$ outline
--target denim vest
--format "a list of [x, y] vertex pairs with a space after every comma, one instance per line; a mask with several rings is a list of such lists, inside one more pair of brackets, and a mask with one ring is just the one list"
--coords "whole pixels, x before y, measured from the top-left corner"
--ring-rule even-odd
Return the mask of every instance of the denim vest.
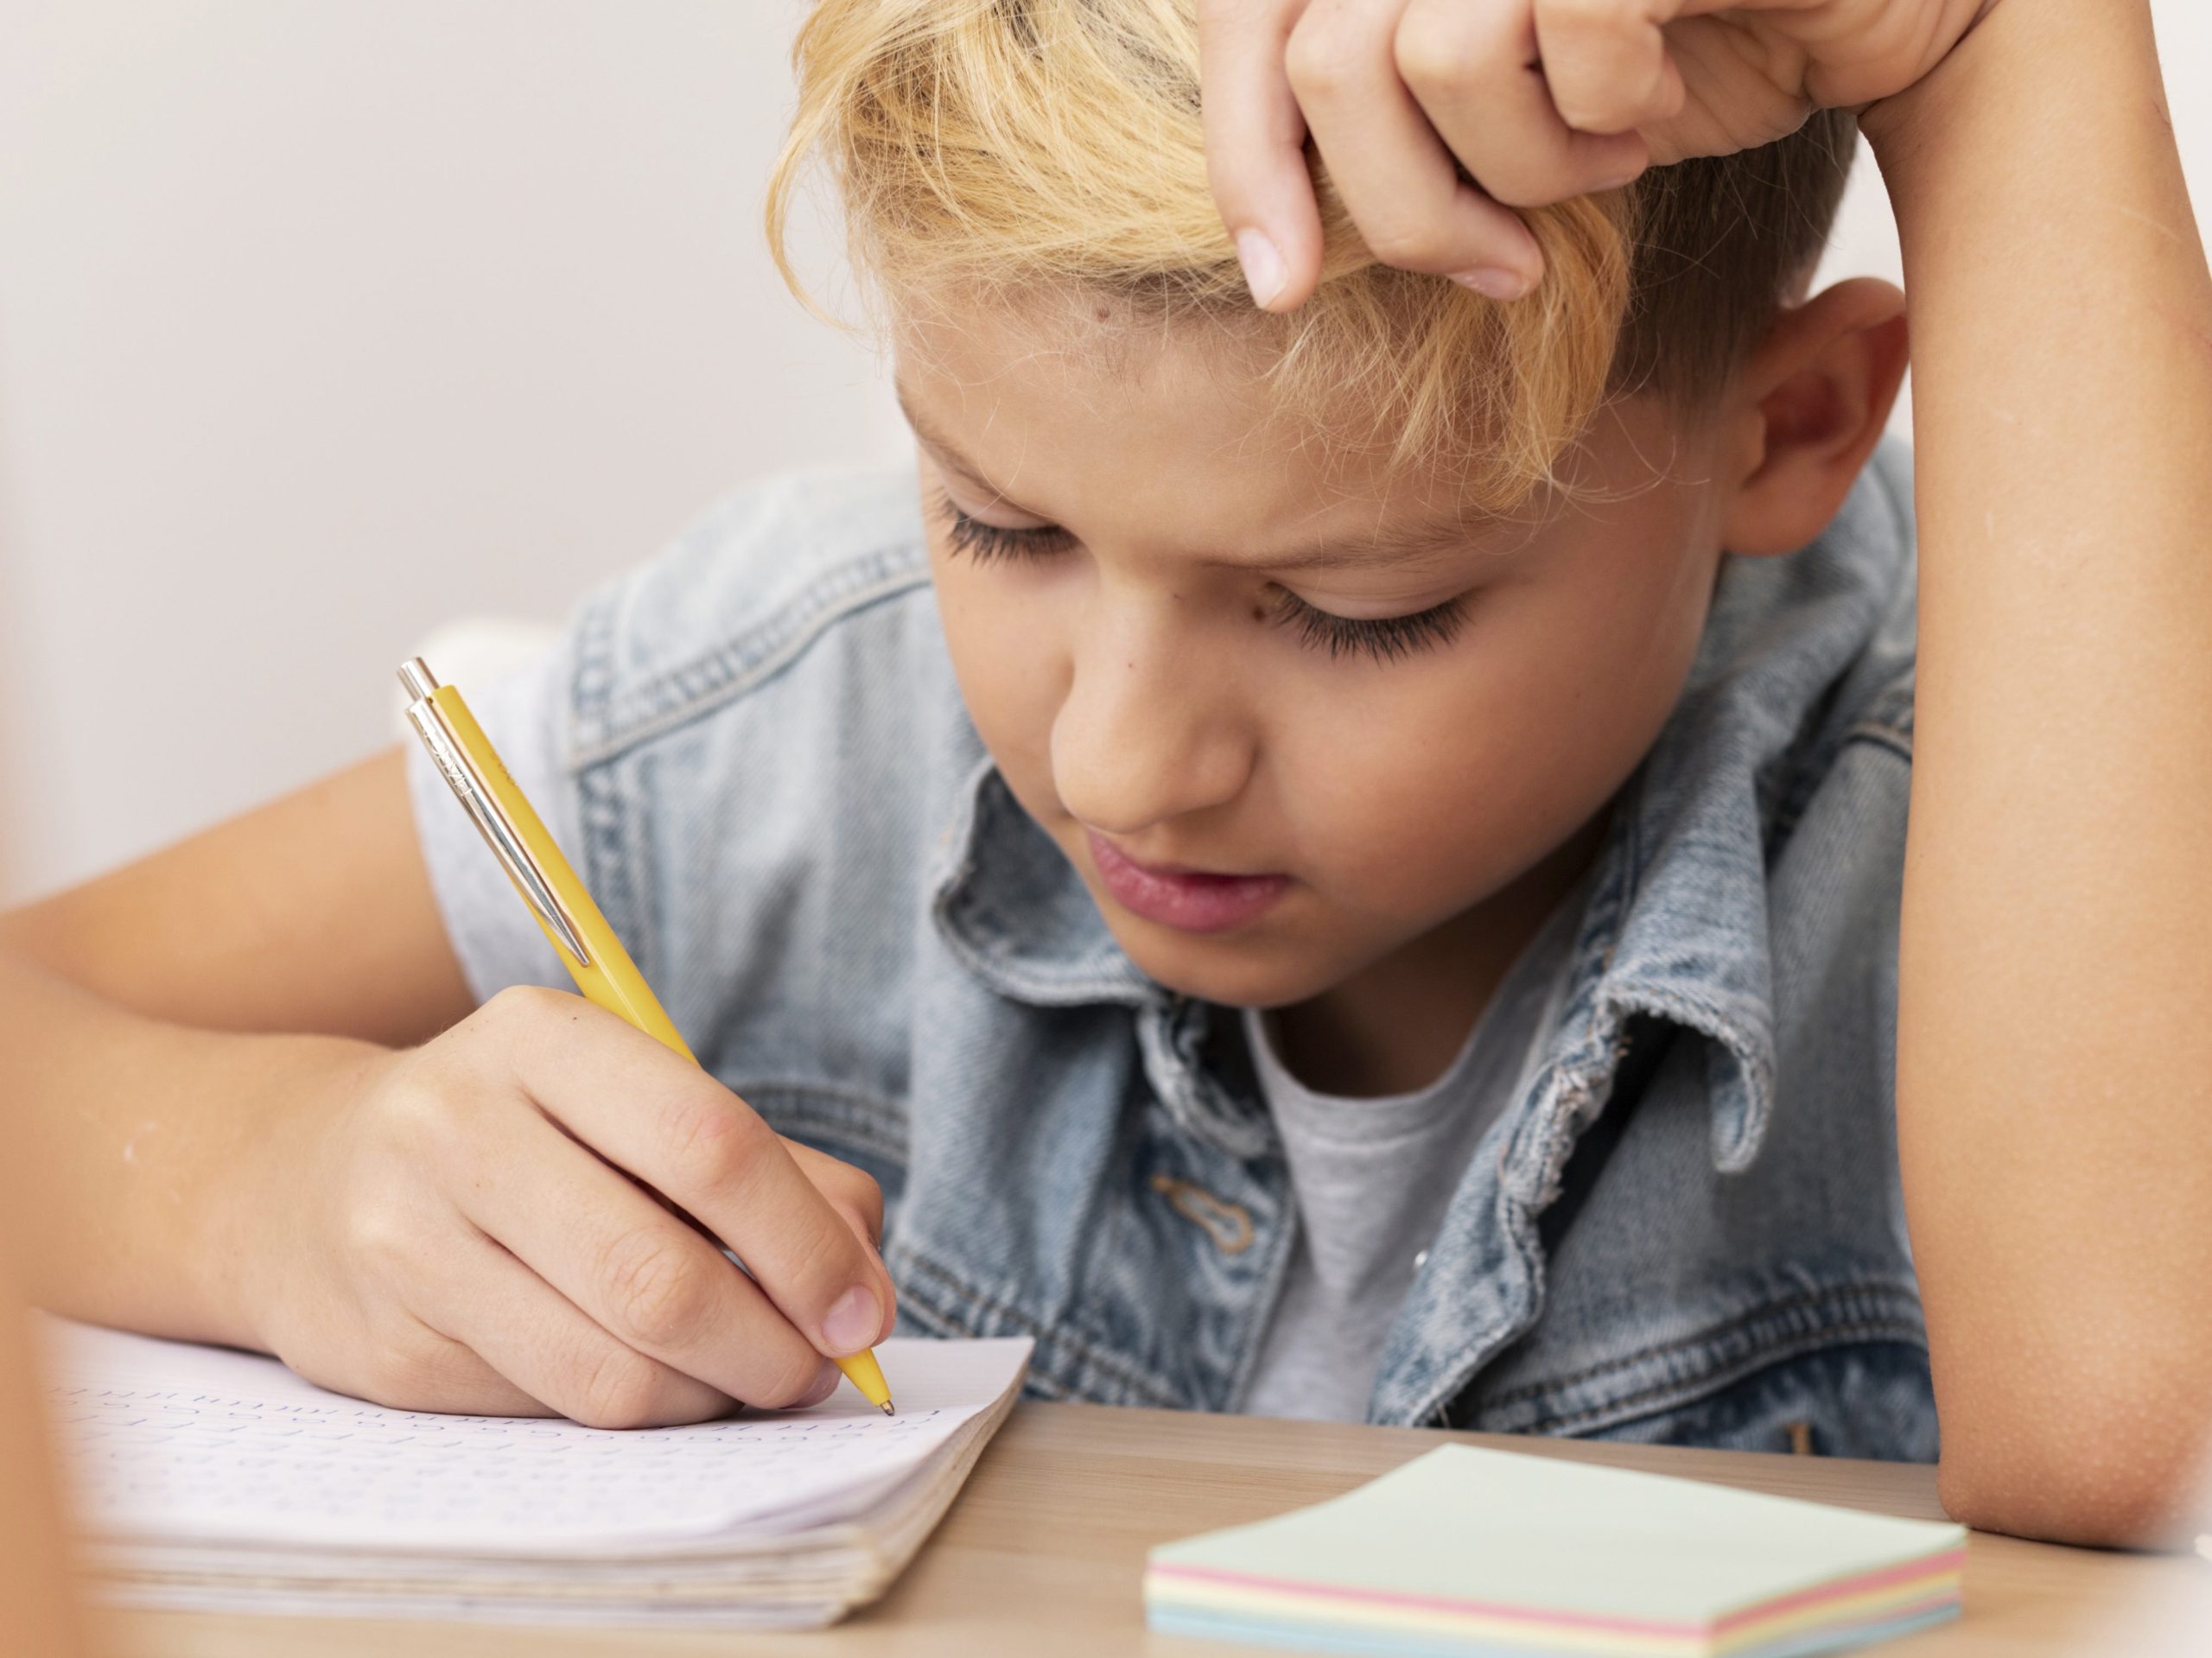
[[[479, 711], [706, 1066], [781, 1130], [874, 1173], [888, 1199], [885, 1248], [906, 1334], [1033, 1337], [1033, 1394], [1138, 1406], [1238, 1409], [1291, 1250], [1297, 1216], [1277, 1136], [1255, 1094], [1236, 1015], [1150, 983], [1117, 948], [1074, 870], [1014, 801], [966, 717], [939, 632], [911, 475], [814, 474], [752, 487], [704, 518], [664, 556], [588, 600], [553, 657], [479, 699]], [[1598, 861], [1548, 1056], [1478, 1146], [1387, 1342], [1368, 1414], [1376, 1421], [1927, 1459], [1937, 1448], [1925, 1338], [1902, 1209], [1892, 1108], [1897, 935], [1911, 737], [1915, 607], [1910, 459], [1890, 447], [1871, 464], [1828, 532], [1788, 559], [1727, 560], [1693, 676], [1665, 730], [1622, 798]], [[523, 908], [416, 756], [417, 823], [454, 945], [476, 992], [563, 979]]]

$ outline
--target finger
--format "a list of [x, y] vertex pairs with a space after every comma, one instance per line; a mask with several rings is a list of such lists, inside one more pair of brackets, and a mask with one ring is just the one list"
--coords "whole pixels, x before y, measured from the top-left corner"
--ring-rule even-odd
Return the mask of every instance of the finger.
[[779, 1138], [756, 1114], [707, 1074], [615, 1017], [575, 997], [548, 991], [505, 992], [485, 1010], [505, 1044], [501, 1062], [543, 1109], [598, 1153], [681, 1205], [739, 1256], [777, 1309], [823, 1353], [833, 1356], [857, 1352], [880, 1338], [893, 1318], [893, 1286], [880, 1261], [800, 1170]]
[[805, 1176], [847, 1219], [861, 1240], [880, 1255], [885, 1205], [880, 1185], [864, 1172], [806, 1145], [785, 1137], [781, 1142]]
[[711, 1420], [734, 1408], [729, 1396], [624, 1345], [499, 1244], [478, 1233], [457, 1248], [457, 1260], [417, 1312], [433, 1330], [468, 1349], [507, 1381], [559, 1413], [588, 1426], [623, 1429]]
[[1645, 143], [1637, 133], [1599, 134], [1575, 131], [1560, 118], [1537, 61], [1535, 21], [1527, 3], [1469, 6], [1461, 0], [1411, 0], [1395, 38], [1395, 60], [1400, 76], [1442, 140], [1484, 192], [1499, 203], [1531, 207], [1626, 185], [1649, 162]]
[[[668, 1212], [623, 1175], [547, 1124], [536, 1123], [504, 1147], [495, 1171], [480, 1175], [454, 1194], [466, 1217], [515, 1267], [499, 1277], [504, 1286], [523, 1273], [568, 1310], [557, 1338], [549, 1324], [527, 1380], [489, 1352], [486, 1356], [522, 1386], [552, 1375], [574, 1395], [579, 1364], [605, 1367], [594, 1388], [625, 1404], [624, 1391], [669, 1385], [612, 1351], [609, 1343], [684, 1381], [697, 1401], [714, 1396], [779, 1409], [800, 1401], [818, 1386], [825, 1364], [821, 1354], [709, 1239]], [[529, 1342], [527, 1327], [504, 1340], [500, 1353], [512, 1356]], [[578, 1318], [597, 1333], [588, 1342]]]
[[1668, 51], [1662, 26], [1685, 9], [1683, 0], [1535, 0], [1534, 20], [1543, 76], [1557, 113], [1569, 127], [1586, 133], [1618, 134], [1669, 119], [1681, 111], [1687, 94], [1681, 73]]
[[1255, 302], [1267, 310], [1292, 311], [1310, 296], [1322, 268], [1322, 226], [1303, 149], [1306, 129], [1284, 68], [1284, 49], [1304, 0], [1199, 0], [1198, 18], [1202, 116], [1209, 181]]
[[1452, 277], [1494, 299], [1516, 299], [1533, 287], [1542, 270], [1542, 254], [1517, 216], [1462, 179], [1451, 156], [1398, 76], [1392, 47], [1397, 15], [1338, 0], [1316, 0], [1294, 29], [1287, 56], [1292, 83], [1331, 178], [1370, 251], [1384, 264]]

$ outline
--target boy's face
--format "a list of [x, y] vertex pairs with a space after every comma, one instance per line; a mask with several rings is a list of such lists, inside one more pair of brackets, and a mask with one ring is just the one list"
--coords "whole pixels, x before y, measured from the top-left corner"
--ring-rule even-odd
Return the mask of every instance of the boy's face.
[[1688, 673], [1714, 584], [1723, 505], [1713, 440], [1656, 404], [1633, 401], [1606, 415], [1566, 469], [1583, 495], [1571, 506], [1541, 495], [1509, 522], [1468, 516], [1443, 477], [1392, 474], [1381, 457], [1332, 460], [1266, 435], [1267, 389], [1230, 347], [1131, 330], [1103, 349], [1060, 327], [998, 318], [909, 327], [900, 352], [899, 387], [920, 440], [920, 484], [944, 627], [969, 709], [1013, 791], [1082, 875], [1114, 934], [1139, 968], [1172, 989], [1226, 1005], [1276, 1007], [1316, 998], [1447, 927], [1482, 926], [1486, 906], [1511, 906], [1516, 884], [1560, 878], [1559, 856], [1586, 856], [1588, 829], [1653, 742]]

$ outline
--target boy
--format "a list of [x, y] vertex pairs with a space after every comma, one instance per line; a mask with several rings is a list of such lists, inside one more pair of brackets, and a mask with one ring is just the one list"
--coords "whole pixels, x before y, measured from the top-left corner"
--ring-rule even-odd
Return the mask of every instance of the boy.
[[[1171, 0], [823, 0], [803, 35], [793, 157], [826, 154], [893, 343], [921, 454], [923, 510], [880, 482], [802, 480], [747, 493], [587, 609], [552, 657], [486, 699], [487, 723], [715, 1077], [556, 992], [535, 932], [427, 771], [387, 758], [14, 920], [6, 1061], [48, 1168], [46, 1301], [79, 1316], [270, 1349], [318, 1379], [395, 1403], [642, 1423], [817, 1396], [894, 1316], [922, 1331], [1035, 1334], [1039, 1390], [1121, 1401], [1903, 1456], [1942, 1453], [1946, 1501], [1971, 1521], [2082, 1540], [2162, 1535], [2207, 1432], [2212, 1202], [2205, 746], [2212, 310], [2140, 5], [1813, 3], [1691, 8], [1553, 3], [1462, 10], [1513, 29], [1400, 61], [1395, 7], [1338, 4], [1225, 36], [1252, 114], [1212, 150], [1228, 225], [1208, 194], [1192, 16]], [[1614, 186], [1641, 161], [1774, 138], [1818, 101], [1863, 112], [1900, 210], [1920, 352], [1920, 646], [1904, 463], [1872, 454], [1904, 366], [1903, 297], [1878, 283], [1801, 295], [1848, 137], [1833, 114], [1774, 147]], [[1314, 137], [1329, 187], [1300, 197], [1284, 88]], [[670, 1197], [748, 1261], [756, 1285], [636, 1188]], [[1495, 160], [1549, 147], [1551, 176], [1511, 181]]]

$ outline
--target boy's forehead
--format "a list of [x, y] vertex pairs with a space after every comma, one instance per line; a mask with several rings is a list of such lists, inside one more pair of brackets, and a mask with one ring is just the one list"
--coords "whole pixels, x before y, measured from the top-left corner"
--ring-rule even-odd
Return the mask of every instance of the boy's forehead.
[[[1501, 529], [1503, 521], [1472, 508], [1446, 469], [1393, 463], [1384, 446], [1352, 447], [1284, 412], [1269, 392], [1266, 358], [1246, 342], [1198, 322], [1172, 322], [1143, 331], [1077, 314], [1021, 312], [906, 321], [895, 337], [899, 398], [930, 459], [948, 469], [974, 506], [979, 496], [1044, 518], [1126, 525], [1133, 533], [1223, 549], [1266, 550], [1271, 566], [1322, 561], [1353, 544], [1370, 560], [1459, 549]], [[1524, 526], [1541, 515], [1534, 504], [1509, 522]]]

